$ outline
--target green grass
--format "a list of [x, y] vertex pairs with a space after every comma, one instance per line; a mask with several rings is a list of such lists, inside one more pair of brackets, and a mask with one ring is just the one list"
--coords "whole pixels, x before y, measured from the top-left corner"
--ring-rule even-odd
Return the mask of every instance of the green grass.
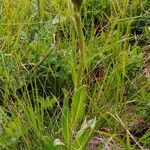
[[149, 132], [150, 115], [149, 111], [150, 107], [150, 66], [149, 62], [150, 40], [150, 2], [147, 0], [100, 0], [84, 0], [83, 4], [79, 4], [74, 0], [74, 6], [71, 0], [32, 0], [0, 0], [0, 105], [0, 149], [5, 150], [13, 149], [18, 150], [30, 149], [33, 150], [70, 150], [79, 149], [98, 150], [102, 149], [127, 150], [150, 149], [150, 130]]

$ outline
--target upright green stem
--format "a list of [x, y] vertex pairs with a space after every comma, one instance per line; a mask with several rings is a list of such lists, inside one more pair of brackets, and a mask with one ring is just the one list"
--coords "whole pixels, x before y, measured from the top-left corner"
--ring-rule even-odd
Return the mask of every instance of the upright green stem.
[[77, 79], [75, 84], [75, 88], [78, 88], [81, 84], [82, 86], [82, 78], [84, 71], [84, 59], [85, 47], [85, 43], [83, 31], [80, 12], [80, 7], [76, 6], [74, 6], [74, 16], [76, 28], [76, 30], [78, 38], [79, 48], [79, 67], [77, 73]]
[[[80, 10], [83, 0], [72, 0], [72, 1], [74, 8], [74, 15], [76, 30], [78, 38], [79, 48], [79, 66], [77, 72], [77, 77], [75, 81], [75, 89], [79, 88], [80, 85], [82, 85], [82, 79], [85, 67], [84, 66], [84, 58], [85, 50], [84, 52], [85, 48], [85, 43], [83, 31], [81, 19]], [[68, 150], [72, 150], [72, 144], [73, 136], [73, 132], [71, 132], [70, 138], [70, 142], [68, 148], [70, 149]], [[74, 127], [72, 124], [72, 131], [74, 131]]]

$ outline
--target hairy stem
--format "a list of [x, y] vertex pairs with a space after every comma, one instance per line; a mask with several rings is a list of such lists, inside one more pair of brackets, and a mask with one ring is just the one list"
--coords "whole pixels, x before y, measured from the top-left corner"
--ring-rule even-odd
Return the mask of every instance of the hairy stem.
[[75, 6], [74, 7], [74, 16], [76, 28], [77, 36], [78, 36], [79, 50], [79, 67], [77, 73], [77, 79], [75, 84], [75, 88], [78, 88], [81, 84], [82, 86], [82, 78], [84, 71], [84, 59], [85, 47], [85, 43], [83, 31], [82, 25], [80, 12], [80, 8]]

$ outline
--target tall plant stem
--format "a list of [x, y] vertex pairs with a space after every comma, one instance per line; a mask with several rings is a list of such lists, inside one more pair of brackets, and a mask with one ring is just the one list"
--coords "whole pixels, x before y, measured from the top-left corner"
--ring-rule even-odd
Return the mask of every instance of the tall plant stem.
[[84, 67], [85, 47], [85, 41], [83, 31], [82, 25], [80, 12], [80, 8], [75, 6], [74, 7], [74, 16], [76, 28], [77, 36], [78, 36], [79, 50], [79, 67], [77, 73], [77, 77], [75, 85], [75, 88], [78, 88], [81, 84], [82, 86], [82, 78], [84, 71], [85, 67]]
[[[77, 76], [75, 82], [74, 88], [76, 89], [80, 87], [82, 84], [82, 78], [84, 73], [85, 67], [84, 63], [85, 47], [85, 41], [83, 31], [81, 18], [80, 11], [81, 6], [82, 2], [81, 0], [79, 5], [77, 5], [75, 0], [71, 1], [73, 2], [74, 8], [74, 17], [76, 30], [78, 38], [79, 50], [79, 57], [78, 61], [79, 61], [77, 65], [78, 65]], [[68, 147], [69, 149], [67, 150], [72, 150], [72, 145], [73, 141], [72, 143], [73, 137], [73, 133], [72, 131], [70, 137], [70, 142]], [[72, 130], [73, 131], [74, 131], [74, 127], [75, 129], [74, 125], [71, 126]]]

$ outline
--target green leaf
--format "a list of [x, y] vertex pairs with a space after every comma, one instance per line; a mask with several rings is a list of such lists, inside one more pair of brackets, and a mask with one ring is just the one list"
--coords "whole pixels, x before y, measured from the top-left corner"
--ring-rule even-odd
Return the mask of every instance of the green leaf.
[[40, 103], [42, 108], [45, 109], [52, 108], [56, 102], [55, 98], [50, 98], [48, 97], [45, 99], [41, 97], [37, 98], [39, 99], [35, 99], [36, 101]]
[[77, 132], [76, 137], [76, 138], [73, 144], [73, 148], [76, 149], [80, 150], [85, 149], [86, 146], [89, 140], [94, 128], [96, 124], [96, 118], [95, 118], [93, 119], [92, 119], [88, 121], [85, 120], [81, 127], [81, 129]]
[[82, 117], [84, 113], [85, 109], [85, 105], [86, 93], [86, 86], [81, 86], [83, 87], [78, 88], [74, 93], [72, 100], [71, 111], [71, 119], [72, 127], [74, 127]]
[[55, 139], [54, 144], [54, 146], [65, 146], [65, 144], [59, 139]]
[[76, 138], [81, 137], [79, 136], [83, 134], [85, 130], [89, 129], [93, 130], [96, 124], [96, 118], [92, 119], [88, 121], [85, 120], [82, 125], [79, 131], [78, 130], [76, 137], [78, 137]]
[[43, 137], [44, 145], [44, 149], [42, 150], [57, 150], [56, 147], [55, 147], [53, 142], [52, 139], [51, 139], [47, 136], [43, 136], [42, 139]]
[[91, 131], [87, 130], [81, 135], [81, 136], [76, 139], [72, 145], [73, 150], [74, 149], [81, 150], [85, 149], [86, 146], [89, 139], [89, 132]]
[[70, 114], [68, 100], [68, 95], [69, 95], [67, 91], [65, 89], [64, 92], [64, 103], [63, 110], [62, 119], [62, 123], [63, 135], [66, 143], [69, 144], [70, 143], [71, 135], [70, 119]]

